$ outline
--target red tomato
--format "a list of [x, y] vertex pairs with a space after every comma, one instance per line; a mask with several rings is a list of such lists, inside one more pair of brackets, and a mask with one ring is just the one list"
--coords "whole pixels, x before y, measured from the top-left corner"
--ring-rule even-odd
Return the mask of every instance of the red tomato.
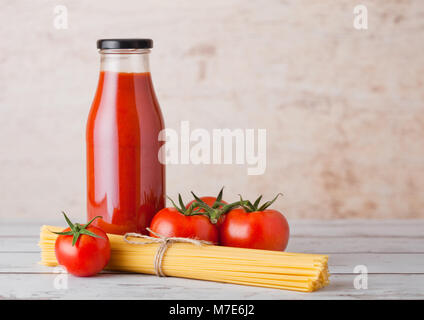
[[266, 208], [261, 211], [256, 211], [248, 212], [243, 208], [237, 208], [228, 212], [220, 225], [219, 231], [220, 235], [220, 244], [226, 246], [238, 247], [269, 250], [284, 251], [287, 246], [289, 238], [289, 226], [285, 217], [278, 211]]
[[[107, 264], [110, 258], [110, 244], [107, 234], [102, 230], [93, 226], [83, 226], [76, 224], [72, 227], [79, 232], [76, 242], [73, 244], [75, 233], [71, 228], [67, 228], [60, 233], [57, 238], [55, 244], [55, 253], [59, 264], [65, 266], [68, 272], [76, 276], [86, 277], [94, 275], [101, 271]], [[88, 234], [94, 234], [95, 236]]]
[[209, 218], [203, 214], [191, 215], [186, 215], [180, 212], [175, 208], [164, 208], [155, 215], [151, 223], [150, 228], [153, 231], [167, 237], [184, 237], [210, 241], [216, 243], [218, 242], [218, 230], [216, 225], [212, 224]]

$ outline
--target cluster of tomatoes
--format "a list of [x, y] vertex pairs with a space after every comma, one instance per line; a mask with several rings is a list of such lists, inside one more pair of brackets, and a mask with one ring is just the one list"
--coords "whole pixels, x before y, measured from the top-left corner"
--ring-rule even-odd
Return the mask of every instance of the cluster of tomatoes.
[[230, 204], [222, 200], [222, 189], [217, 197], [197, 197], [193, 192], [194, 200], [185, 206], [179, 194], [179, 206], [170, 199], [174, 206], [163, 209], [156, 214], [151, 223], [150, 229], [155, 232], [168, 237], [186, 237], [209, 241], [220, 245], [246, 248], [283, 251], [287, 245], [289, 237], [289, 227], [286, 219], [280, 212], [269, 208], [277, 198], [278, 195], [272, 200], [260, 205], [262, 195], [253, 203], [242, 199]]
[[[150, 230], [165, 237], [184, 237], [208, 241], [218, 245], [247, 248], [284, 251], [289, 240], [289, 227], [286, 219], [279, 211], [268, 208], [278, 199], [278, 194], [273, 200], [260, 204], [262, 196], [252, 202], [243, 199], [229, 204], [222, 199], [223, 193], [222, 188], [217, 197], [197, 197], [193, 192], [194, 200], [185, 205], [179, 194], [178, 205], [171, 199], [173, 206], [160, 210], [154, 217], [150, 226]], [[72, 223], [64, 213], [69, 228], [57, 233], [58, 237], [55, 244], [55, 251], [58, 262], [67, 268], [69, 273], [79, 276], [89, 276], [97, 274], [106, 266], [110, 258], [110, 244], [107, 235], [103, 230], [90, 225], [98, 216], [84, 225]]]

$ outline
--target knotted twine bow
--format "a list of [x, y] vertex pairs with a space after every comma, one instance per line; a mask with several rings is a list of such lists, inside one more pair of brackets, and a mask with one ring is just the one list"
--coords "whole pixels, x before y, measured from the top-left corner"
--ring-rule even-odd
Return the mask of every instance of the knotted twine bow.
[[[209, 241], [180, 237], [166, 237], [160, 234], [153, 231], [149, 228], [145, 229], [157, 237], [153, 237], [136, 233], [126, 233], [123, 238], [124, 241], [130, 244], [141, 245], [153, 244], [160, 243], [155, 255], [154, 260], [154, 267], [156, 275], [162, 277], [166, 276], [162, 269], [162, 264], [164, 255], [169, 246], [173, 243], [190, 243], [198, 246], [205, 245], [212, 245], [213, 243]], [[128, 237], [132, 237], [145, 239], [150, 240], [146, 242], [134, 241], [128, 239]]]

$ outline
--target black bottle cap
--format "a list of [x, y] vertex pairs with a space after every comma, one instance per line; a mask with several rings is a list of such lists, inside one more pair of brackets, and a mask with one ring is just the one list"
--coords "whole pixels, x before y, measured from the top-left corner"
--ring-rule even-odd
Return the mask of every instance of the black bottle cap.
[[97, 48], [100, 49], [149, 49], [153, 47], [153, 40], [151, 39], [145, 39], [138, 38], [134, 39], [101, 39], [97, 41]]

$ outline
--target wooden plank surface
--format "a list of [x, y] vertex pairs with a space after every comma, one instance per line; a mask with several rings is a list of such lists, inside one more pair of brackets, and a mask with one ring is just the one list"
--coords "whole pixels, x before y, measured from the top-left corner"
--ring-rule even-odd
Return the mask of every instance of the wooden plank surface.
[[[417, 237], [424, 238], [424, 219], [390, 220], [365, 220], [360, 219], [356, 220], [290, 220], [290, 231], [292, 235], [304, 237], [314, 236], [317, 237], [325, 236], [332, 237], [344, 237], [348, 236], [355, 237], [370, 237], [374, 238], [379, 237]], [[11, 218], [8, 220], [0, 219], [0, 235], [10, 235], [14, 236], [29, 235], [38, 235], [41, 224], [65, 226], [62, 216], [58, 215], [57, 219], [51, 219], [40, 222], [31, 220], [23, 222], [19, 219]]]
[[[223, 299], [399, 299], [424, 299], [424, 220], [383, 221], [345, 220], [341, 221], [291, 221], [292, 236], [287, 251], [298, 252], [323, 253], [330, 255], [329, 266], [331, 274], [331, 284], [323, 290], [310, 294], [254, 287], [242, 286], [187, 279], [169, 278], [160, 278], [148, 275], [105, 272], [96, 277], [83, 279], [59, 273], [60, 269], [47, 267], [39, 265], [40, 251], [37, 245], [40, 224], [36, 222], [1, 221], [0, 228], [0, 298], [13, 299], [75, 299], [79, 298], [98, 299], [207, 299], [218, 296]], [[354, 269], [356, 265], [365, 265], [368, 270], [368, 289], [356, 290], [353, 284], [355, 278]], [[67, 276], [68, 289], [64, 290], [54, 288], [55, 278]], [[50, 223], [56, 225], [61, 222], [52, 221]]]
[[218, 298], [223, 299], [329, 299], [393, 299], [397, 298], [408, 299], [424, 299], [423, 287], [424, 281], [424, 275], [402, 274], [379, 275], [372, 273], [369, 277], [367, 290], [358, 290], [354, 288], [353, 283], [354, 275], [333, 275], [329, 286], [319, 291], [312, 293], [303, 293], [274, 289], [255, 287], [232, 285], [222, 283], [178, 278], [159, 278], [155, 276], [147, 275], [121, 274], [102, 274], [94, 278], [79, 278], [70, 276], [68, 280], [68, 289], [61, 290], [54, 287], [55, 278], [59, 274], [0, 274], [1, 291], [0, 298], [20, 299], [24, 298], [33, 299], [214, 299]]

